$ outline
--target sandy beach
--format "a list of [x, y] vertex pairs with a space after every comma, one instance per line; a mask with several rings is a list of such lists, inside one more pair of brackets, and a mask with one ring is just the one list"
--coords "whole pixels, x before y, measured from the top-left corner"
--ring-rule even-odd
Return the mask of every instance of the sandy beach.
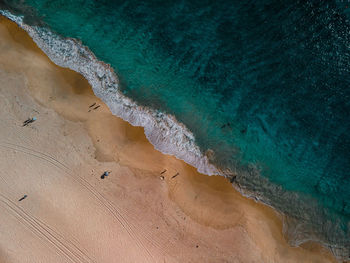
[[[4, 17], [0, 17], [0, 168], [0, 263], [31, 262], [233, 262], [318, 262], [337, 262], [329, 251], [314, 243], [305, 244], [299, 248], [291, 247], [282, 236], [282, 217], [272, 209], [240, 195], [224, 177], [201, 175], [193, 168], [172, 156], [165, 155], [155, 150], [145, 137], [143, 128], [132, 126], [118, 117], [112, 115], [106, 105], [94, 95], [87, 81], [77, 73], [54, 65], [25, 32]], [[36, 121], [22, 128], [22, 122], [28, 118], [37, 117]], [[110, 175], [101, 180], [104, 171], [110, 171]], [[25, 200], [17, 201], [26, 194]]]

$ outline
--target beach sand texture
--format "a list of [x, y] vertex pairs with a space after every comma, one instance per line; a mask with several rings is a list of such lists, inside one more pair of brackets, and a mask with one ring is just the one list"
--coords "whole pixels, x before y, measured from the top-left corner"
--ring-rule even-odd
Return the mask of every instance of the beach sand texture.
[[[0, 200], [0, 262], [219, 262], [336, 262], [329, 252], [313, 242], [297, 248], [290, 247], [283, 238], [281, 217], [272, 209], [241, 196], [223, 177], [201, 175], [193, 168], [172, 156], [165, 155], [155, 150], [145, 137], [142, 128], [133, 126], [111, 114], [108, 108], [95, 96], [86, 80], [76, 72], [55, 66], [22, 29], [2, 16], [0, 22]], [[25, 127], [21, 124], [29, 117], [37, 117], [36, 121]], [[101, 180], [103, 171], [111, 171], [110, 175]], [[18, 201], [23, 195], [28, 195], [24, 200]]]

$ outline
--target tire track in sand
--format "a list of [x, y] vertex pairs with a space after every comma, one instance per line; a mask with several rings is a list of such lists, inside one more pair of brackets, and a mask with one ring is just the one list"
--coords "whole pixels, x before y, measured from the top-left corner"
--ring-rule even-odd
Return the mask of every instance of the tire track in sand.
[[[93, 186], [83, 178], [77, 174], [63, 163], [51, 156], [45, 153], [23, 146], [7, 142], [0, 142], [0, 147], [16, 150], [21, 152], [43, 160], [50, 163], [57, 168], [62, 171], [69, 175], [69, 179], [70, 177], [81, 185], [97, 199], [105, 208], [118, 222], [128, 234], [136, 243], [139, 248], [147, 253], [147, 261], [153, 263], [155, 259], [152, 254], [142, 240], [142, 238], [146, 239], [151, 245], [159, 249], [163, 254], [167, 254], [166, 250], [169, 246], [169, 243], [166, 247], [153, 239], [152, 238], [149, 233], [146, 234], [141, 227], [136, 227], [128, 222], [119, 210], [122, 210], [114, 204], [93, 188]], [[141, 231], [134, 231], [135, 228]]]
[[56, 253], [66, 258], [68, 261], [76, 263], [92, 263], [97, 262], [93, 260], [86, 254], [77, 246], [73, 243], [69, 241], [62, 236], [47, 225], [35, 217], [30, 215], [24, 210], [4, 195], [0, 193], [0, 201], [3, 205], [6, 208], [25, 226], [33, 233], [47, 244], [48, 243], [55, 248]]

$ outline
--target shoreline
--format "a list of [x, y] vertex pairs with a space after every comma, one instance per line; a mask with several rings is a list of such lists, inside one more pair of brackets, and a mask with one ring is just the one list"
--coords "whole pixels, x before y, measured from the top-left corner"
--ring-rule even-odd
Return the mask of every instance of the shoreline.
[[[134, 126], [143, 127], [145, 136], [155, 149], [165, 154], [170, 154], [194, 167], [201, 173], [209, 175], [219, 175], [227, 178], [240, 177], [241, 182], [247, 181], [248, 187], [235, 182], [231, 184], [242, 195], [277, 210], [284, 216], [293, 215], [294, 216], [283, 221], [283, 229], [285, 237], [291, 245], [298, 246], [311, 240], [317, 242], [330, 249], [335, 256], [340, 259], [347, 257], [348, 249], [343, 243], [346, 237], [341, 237], [332, 234], [342, 232], [336, 228], [337, 224], [333, 224], [333, 228], [323, 232], [318, 231], [325, 224], [332, 223], [323, 219], [323, 212], [317, 208], [317, 200], [304, 198], [296, 193], [287, 193], [279, 186], [269, 182], [266, 178], [260, 176], [258, 170], [254, 167], [250, 167], [251, 171], [241, 171], [237, 174], [229, 170], [223, 170], [211, 163], [209, 155], [201, 151], [195, 142], [194, 136], [183, 123], [178, 122], [174, 116], [162, 113], [147, 107], [141, 106], [131, 99], [123, 95], [118, 87], [119, 83], [118, 77], [110, 65], [98, 60], [90, 49], [75, 39], [67, 38], [57, 35], [46, 28], [32, 27], [24, 23], [21, 17], [13, 15], [7, 11], [0, 10], [1, 13], [16, 23], [25, 30], [44, 53], [49, 57], [52, 62], [61, 67], [70, 69], [84, 76], [90, 84], [95, 95], [107, 104], [113, 115], [123, 119]], [[249, 190], [250, 181], [255, 181], [256, 186], [262, 186], [261, 189]], [[283, 203], [296, 203], [295, 208], [286, 209]], [[273, 200], [273, 196], [266, 194], [272, 191], [280, 198]], [[313, 211], [305, 215], [298, 211], [309, 211]]]
[[[33, 75], [34, 70], [30, 73], [34, 76], [28, 82], [28, 88], [32, 97], [44, 107], [52, 108], [63, 117], [72, 121], [84, 122], [95, 149], [94, 154], [96, 159], [101, 162], [116, 162], [129, 167], [136, 174], [141, 170], [158, 180], [159, 173], [166, 165], [170, 174], [165, 177], [170, 199], [177, 204], [186, 215], [199, 224], [211, 228], [225, 230], [239, 227], [244, 229], [253, 236], [252, 240], [259, 240], [259, 249], [272, 251], [266, 259], [272, 257], [276, 249], [264, 248], [272, 244], [271, 240], [265, 244], [264, 235], [270, 231], [270, 238], [276, 238], [274, 246], [284, 246], [291, 254], [305, 257], [310, 258], [310, 262], [324, 262], [311, 259], [311, 255], [319, 260], [326, 259], [331, 260], [330, 255], [316, 244], [306, 244], [299, 248], [292, 248], [284, 240], [282, 234], [282, 222], [271, 208], [257, 203], [242, 196], [235, 190], [225, 178], [211, 177], [199, 174], [195, 169], [172, 157], [164, 155], [156, 151], [143, 134], [143, 128], [132, 126], [112, 115], [104, 104], [93, 95], [90, 87], [86, 80], [76, 73], [68, 69], [62, 69], [52, 64], [47, 58], [41, 58], [42, 63], [47, 63], [51, 66], [45, 66], [48, 70], [60, 72], [60, 77], [54, 76], [58, 87], [44, 90], [42, 85], [37, 85], [35, 77], [40, 78], [40, 74]], [[25, 41], [24, 50], [29, 48], [44, 57], [43, 52], [39, 50], [28, 36], [24, 36], [25, 33], [9, 22], [3, 22], [13, 35], [17, 37], [17, 41]], [[92, 117], [87, 115], [87, 105], [97, 100], [101, 107], [102, 115], [96, 115], [94, 111]], [[172, 174], [180, 170], [180, 175], [176, 180], [176, 185], [171, 178]], [[259, 229], [260, 220], [254, 219], [257, 214], [265, 225], [263, 230]], [[60, 84], [68, 83], [69, 89], [64, 90]], [[213, 212], [222, 215], [215, 219], [211, 218]], [[227, 206], [222, 210], [218, 206], [221, 202]], [[77, 88], [74, 94], [74, 87], [84, 86], [83, 90]], [[204, 196], [197, 202], [199, 193], [201, 196], [204, 191]], [[161, 160], [157, 165], [153, 164], [154, 160]], [[11, 67], [23, 70], [19, 65]], [[140, 152], [140, 156], [133, 156], [135, 152]], [[297, 262], [285, 260], [275, 262]], [[56, 94], [56, 98], [50, 98], [52, 94]], [[140, 146], [144, 147], [142, 151], [138, 150]], [[124, 131], [121, 136], [117, 131]], [[311, 252], [302, 247], [310, 249], [315, 251]]]
[[94, 92], [94, 94], [106, 103], [113, 114], [134, 126], [140, 126], [144, 128], [146, 137], [157, 150], [165, 154], [171, 154], [193, 166], [201, 173], [209, 175], [219, 175], [226, 176], [223, 172], [218, 170], [214, 165], [209, 162], [209, 158], [200, 151], [199, 147], [195, 144], [195, 140], [194, 136], [182, 123], [178, 122], [174, 116], [162, 113], [147, 107], [141, 106], [131, 99], [123, 95], [119, 89], [119, 79], [110, 65], [98, 60], [90, 50], [75, 39], [68, 38], [64, 38], [51, 32], [47, 28], [32, 27], [24, 23], [22, 17], [14, 15], [8, 11], [0, 10], [0, 15], [3, 15], [17, 24], [27, 32], [41, 50], [57, 65], [64, 68], [68, 68], [84, 76], [90, 84]]

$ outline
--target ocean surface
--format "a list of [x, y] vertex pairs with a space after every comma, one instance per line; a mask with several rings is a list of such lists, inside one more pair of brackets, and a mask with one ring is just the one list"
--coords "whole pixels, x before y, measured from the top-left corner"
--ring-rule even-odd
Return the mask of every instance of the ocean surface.
[[[118, 89], [123, 95], [145, 109], [151, 109], [160, 116], [174, 116], [190, 133], [181, 137], [181, 142], [177, 142], [163, 133], [163, 143], [181, 144], [185, 138], [192, 139], [204, 157], [245, 194], [269, 204], [284, 214], [284, 232], [291, 244], [298, 245], [309, 240], [322, 242], [341, 258], [350, 258], [350, 4], [345, 1], [250, 0], [244, 1], [210, 1], [184, 0], [180, 1], [92, 0], [25, 0], [19, 1], [1, 0], [0, 9], [25, 17], [23, 22], [32, 27], [48, 29], [60, 37], [76, 39], [90, 50], [99, 60], [109, 64], [119, 78]], [[162, 132], [156, 123], [143, 121], [142, 125], [147, 129]], [[151, 142], [156, 145], [162, 141], [158, 137]]]

